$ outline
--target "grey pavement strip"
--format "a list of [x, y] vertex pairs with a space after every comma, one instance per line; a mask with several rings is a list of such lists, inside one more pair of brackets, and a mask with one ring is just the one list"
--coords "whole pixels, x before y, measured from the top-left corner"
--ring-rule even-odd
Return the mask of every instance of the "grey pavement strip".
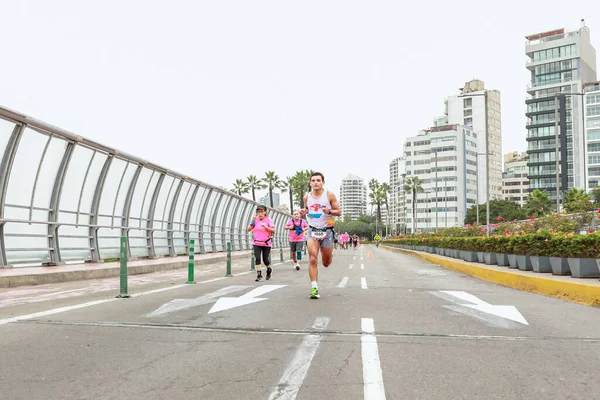
[[[307, 329], [301, 330], [270, 328], [219, 328], [204, 326], [198, 326], [171, 324], [167, 324], [108, 322], [78, 321], [80, 322], [53, 320], [40, 320], [30, 319], [17, 321], [20, 324], [40, 324], [74, 326], [87, 326], [128, 328], [178, 330], [213, 332], [240, 334], [264, 334], [287, 335], [299, 335], [314, 334], [316, 331]], [[378, 332], [377, 335], [380, 339], [399, 339], [403, 338], [424, 339], [479, 340], [514, 341], [539, 342], [550, 341], [560, 341], [564, 342], [573, 341], [600, 343], [600, 337], [567, 337], [545, 336], [530, 337], [522, 336], [480, 335], [439, 334], [421, 333], [398, 332]], [[330, 330], [323, 329], [317, 332], [324, 336], [355, 336], [359, 337], [363, 334], [362, 331], [352, 331]]]

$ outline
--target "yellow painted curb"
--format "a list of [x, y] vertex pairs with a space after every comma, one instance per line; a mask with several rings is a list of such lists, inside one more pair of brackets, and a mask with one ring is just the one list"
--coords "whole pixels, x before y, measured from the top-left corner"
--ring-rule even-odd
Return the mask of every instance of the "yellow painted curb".
[[555, 297], [574, 302], [587, 305], [600, 306], [600, 285], [591, 285], [575, 281], [567, 282], [553, 279], [538, 275], [525, 276], [520, 274], [516, 274], [509, 271], [503, 271], [495, 270], [470, 264], [457, 260], [438, 257], [431, 254], [408, 250], [382, 245], [381, 247], [415, 257], [440, 266], [484, 280], [517, 289], [541, 294]]

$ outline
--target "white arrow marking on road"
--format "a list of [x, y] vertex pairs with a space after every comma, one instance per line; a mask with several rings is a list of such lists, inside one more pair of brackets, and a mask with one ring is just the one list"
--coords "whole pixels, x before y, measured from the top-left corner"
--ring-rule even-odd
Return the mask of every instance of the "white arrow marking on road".
[[216, 301], [216, 299], [222, 296], [239, 291], [249, 288], [251, 286], [239, 285], [234, 285], [232, 286], [224, 287], [214, 292], [192, 299], [175, 299], [165, 304], [153, 312], [148, 314], [147, 317], [154, 317], [172, 312], [178, 311], [202, 305], [211, 303]]
[[268, 299], [264, 298], [257, 298], [257, 297], [265, 294], [272, 291], [285, 287], [287, 285], [263, 285], [263, 286], [256, 288], [249, 292], [239, 297], [221, 297], [215, 304], [208, 313], [209, 314], [237, 307], [262, 301]]
[[353, 264], [350, 264], [349, 267], [349, 269], [353, 269]]
[[463, 291], [439, 291], [441, 292], [474, 304], [460, 304], [463, 306], [507, 319], [526, 325], [528, 325], [528, 323], [521, 313], [514, 306], [498, 305], [492, 305], [484, 301], [473, 295]]

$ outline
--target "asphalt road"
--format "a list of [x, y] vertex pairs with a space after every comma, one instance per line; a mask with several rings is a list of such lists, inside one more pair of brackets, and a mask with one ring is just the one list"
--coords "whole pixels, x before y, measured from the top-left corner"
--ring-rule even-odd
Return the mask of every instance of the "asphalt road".
[[600, 309], [490, 284], [392, 251], [368, 246], [357, 250], [337, 250], [330, 268], [320, 267], [320, 300], [309, 300], [310, 287], [305, 260], [300, 271], [294, 271], [290, 262], [275, 266], [272, 280], [256, 283], [247, 262], [233, 261], [234, 277], [226, 278], [224, 263], [205, 267], [196, 274], [197, 285], [186, 285], [187, 271], [181, 270], [132, 277], [129, 283], [131, 298], [120, 300], [118, 279], [79, 282], [0, 290], [0, 399], [344, 399], [571, 399], [600, 397]]

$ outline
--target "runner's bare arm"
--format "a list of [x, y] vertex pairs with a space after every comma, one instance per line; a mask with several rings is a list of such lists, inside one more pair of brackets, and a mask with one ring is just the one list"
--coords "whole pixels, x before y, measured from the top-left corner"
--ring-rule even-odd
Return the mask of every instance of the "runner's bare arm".
[[332, 192], [328, 192], [328, 199], [332, 207], [330, 211], [330, 215], [335, 216], [341, 216], [341, 212], [340, 207], [338, 201], [336, 197]]
[[308, 194], [305, 194], [303, 200], [304, 198], [304, 202], [305, 206], [304, 208], [299, 210], [300, 214], [303, 216], [307, 214], [308, 212], [308, 207], [307, 203], [308, 199]]

